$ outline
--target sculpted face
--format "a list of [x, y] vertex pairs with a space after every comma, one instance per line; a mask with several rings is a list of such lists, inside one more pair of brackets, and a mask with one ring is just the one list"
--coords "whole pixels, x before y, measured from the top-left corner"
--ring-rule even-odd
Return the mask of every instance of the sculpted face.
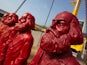
[[[60, 34], [64, 34], [69, 32], [69, 27], [70, 29], [69, 23], [67, 23], [63, 20], [52, 20], [57, 22], [55, 23], [57, 24], [53, 25], [53, 31], [55, 28], [57, 32], [59, 32], [58, 36]], [[52, 27], [51, 28], [52, 30]], [[55, 31], [55, 33], [56, 33], [56, 32]]]
[[[56, 53], [62, 53], [70, 49], [70, 45], [76, 43], [78, 44], [79, 42], [78, 41], [82, 42], [83, 38], [81, 30], [79, 24], [78, 20], [75, 16], [68, 12], [64, 11], [64, 12], [57, 14], [55, 18], [53, 19], [52, 24], [50, 27], [50, 29], [49, 27], [44, 35], [43, 33], [43, 35], [40, 42], [40, 47], [47, 52]], [[79, 37], [80, 36], [82, 37]]]
[[3, 23], [10, 26], [15, 25], [16, 22], [17, 24], [18, 20], [18, 16], [14, 13], [7, 13], [5, 14], [4, 14], [1, 20]]
[[[63, 34], [67, 34], [69, 31], [70, 27], [70, 23], [72, 19], [73, 15], [72, 17], [71, 13], [70, 13], [65, 12], [61, 13], [57, 15], [55, 15], [57, 16], [53, 19], [52, 24], [50, 28], [54, 33], [54, 35], [56, 33], [56, 36], [59, 36]], [[55, 31], [55, 32], [54, 32], [54, 31]]]
[[25, 13], [19, 20], [17, 24], [16, 25], [16, 29], [22, 31], [26, 30], [27, 29], [33, 29], [35, 24], [35, 20], [34, 16], [33, 16], [29, 13]]

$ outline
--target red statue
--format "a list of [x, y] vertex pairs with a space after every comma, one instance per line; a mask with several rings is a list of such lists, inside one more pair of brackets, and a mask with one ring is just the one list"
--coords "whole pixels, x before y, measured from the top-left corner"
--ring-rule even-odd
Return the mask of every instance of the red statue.
[[0, 36], [4, 31], [5, 29], [5, 32], [8, 28], [9, 27], [13, 27], [15, 24], [16, 23], [18, 22], [18, 16], [14, 13], [5, 13], [1, 19], [0, 22], [1, 20], [0, 29]]
[[79, 22], [77, 18], [73, 15], [70, 13], [66, 11], [63, 12], [58, 14], [57, 14], [55, 18], [53, 19], [52, 24], [46, 31], [43, 35], [40, 42], [40, 47], [36, 55], [33, 60], [28, 64], [31, 65], [80, 65], [72, 54], [71, 50], [70, 49], [70, 45], [73, 44], [81, 44], [83, 41], [83, 37], [80, 26], [79, 27]]
[[8, 45], [11, 41], [11, 39], [9, 39], [10, 33], [11, 35], [11, 30], [10, 30], [15, 24], [15, 22], [16, 24], [18, 20], [18, 16], [14, 13], [6, 13], [6, 15], [5, 13], [1, 19], [1, 23], [2, 22], [0, 25], [0, 65], [3, 65], [5, 58], [8, 46]]
[[12, 42], [10, 43], [7, 51], [6, 58], [4, 64], [5, 65], [27, 65], [27, 60], [30, 54], [33, 43], [33, 38], [31, 33], [31, 29], [34, 28], [35, 23], [35, 19], [34, 16], [33, 16], [29, 13], [24, 14], [21, 18], [20, 18], [18, 22], [15, 26], [13, 30], [16, 31], [16, 35], [15, 35], [13, 39], [12, 37]]

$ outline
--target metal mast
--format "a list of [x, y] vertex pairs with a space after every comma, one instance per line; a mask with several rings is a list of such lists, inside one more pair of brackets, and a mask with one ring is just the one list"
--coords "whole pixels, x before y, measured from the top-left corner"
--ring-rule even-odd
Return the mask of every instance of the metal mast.
[[78, 13], [81, 2], [81, 0], [75, 0], [77, 1], [73, 3], [75, 4], [72, 5], [74, 5], [74, 9], [72, 13], [72, 14], [76, 16]]

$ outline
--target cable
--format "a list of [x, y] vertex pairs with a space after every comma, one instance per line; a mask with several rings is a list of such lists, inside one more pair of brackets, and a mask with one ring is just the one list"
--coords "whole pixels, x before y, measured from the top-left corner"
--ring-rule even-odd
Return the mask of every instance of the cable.
[[48, 14], [47, 17], [46, 21], [44, 25], [45, 26], [49, 17], [50, 14], [54, 3], [54, 0], [53, 0], [51, 6]]
[[16, 14], [18, 11], [23, 5], [27, 0], [24, 0], [20, 5], [15, 12]]
[[[55, 0], [52, 0], [52, 3], [49, 11], [45, 22], [44, 27], [45, 27], [47, 22], [52, 9], [53, 5]], [[40, 40], [41, 38], [43, 32], [41, 32], [40, 36]], [[38, 43], [40, 42], [39, 40]]]
[[[54, 3], [54, 0], [52, 0], [52, 3], [49, 11], [44, 25], [45, 27], [48, 20], [50, 14]], [[23, 5], [27, 0], [24, 0], [20, 5], [15, 12], [16, 14], [18, 11]], [[42, 31], [40, 37], [40, 39], [42, 35]]]

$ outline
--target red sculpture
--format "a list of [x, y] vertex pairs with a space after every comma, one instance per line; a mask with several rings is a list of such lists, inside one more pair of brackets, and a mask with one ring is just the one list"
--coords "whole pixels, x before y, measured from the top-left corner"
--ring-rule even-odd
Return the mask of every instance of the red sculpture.
[[70, 13], [66, 11], [65, 11], [63, 12], [62, 12], [58, 14], [57, 15], [54, 19], [53, 18], [52, 24], [46, 31], [43, 35], [40, 42], [40, 47], [36, 55], [33, 60], [28, 64], [31, 65], [80, 65], [72, 54], [71, 50], [70, 49], [70, 45], [73, 44], [81, 44], [83, 41], [83, 37], [80, 26], [79, 27], [79, 22], [77, 18], [73, 15]]
[[5, 14], [4, 15], [2, 19], [1, 19], [3, 23], [9, 26], [11, 26], [16, 25], [14, 24], [18, 22], [18, 16], [14, 13], [7, 13]]
[[12, 37], [12, 42], [10, 43], [6, 54], [6, 58], [4, 62], [4, 65], [27, 65], [27, 60], [30, 54], [33, 43], [33, 38], [31, 33], [31, 29], [34, 28], [35, 23], [35, 19], [34, 16], [33, 16], [29, 13], [24, 14], [21, 18], [20, 18], [18, 22], [13, 29], [13, 31], [16, 31], [16, 35], [15, 35], [13, 39]]
[[14, 13], [5, 13], [1, 19], [0, 22], [1, 20], [0, 29], [0, 35], [5, 31], [9, 28], [7, 27], [11, 27], [15, 25], [16, 22], [17, 24], [18, 20], [18, 16]]
[[15, 24], [18, 20], [18, 16], [14, 13], [6, 13], [6, 15], [5, 13], [1, 19], [1, 23], [2, 22], [0, 25], [0, 65], [3, 65], [5, 58], [8, 46], [8, 44], [11, 42], [11, 38], [10, 40], [9, 37], [11, 33], [11, 29]]

